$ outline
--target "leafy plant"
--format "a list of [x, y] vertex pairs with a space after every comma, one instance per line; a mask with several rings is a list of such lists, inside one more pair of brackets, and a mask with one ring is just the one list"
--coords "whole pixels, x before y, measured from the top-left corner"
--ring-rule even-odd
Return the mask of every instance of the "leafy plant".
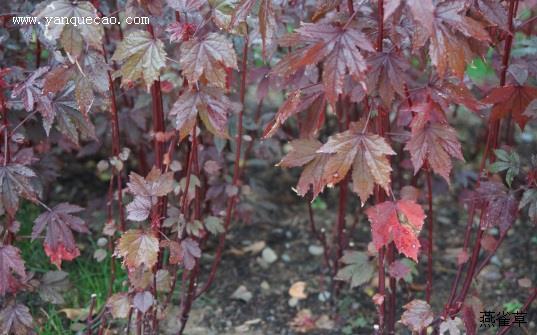
[[[0, 61], [0, 212], [2, 219], [0, 247], [0, 331], [9, 334], [64, 332], [63, 325], [42, 325], [32, 312], [38, 305], [66, 303], [69, 261], [88, 256], [107, 263], [110, 274], [108, 288], [88, 297], [87, 306], [75, 312], [79, 331], [99, 334], [121, 325], [129, 333], [159, 333], [164, 319], [179, 316], [180, 326], [172, 332], [183, 334], [194, 302], [214, 285], [232, 223], [252, 216], [250, 191], [256, 186], [253, 166], [264, 167], [279, 160], [278, 167], [302, 169], [295, 188], [297, 195], [306, 198], [312, 236], [322, 245], [323, 271], [334, 281], [329, 287], [331, 299], [341, 298], [343, 281], [353, 288], [364, 286], [376, 275], [376, 292], [369, 295], [377, 311], [377, 334], [396, 334], [399, 306], [404, 307], [400, 323], [414, 332], [458, 333], [463, 321], [468, 334], [475, 333], [477, 297], [468, 297], [475, 279], [490, 261], [518, 219], [537, 220], [537, 160], [526, 156], [520, 137], [535, 126], [537, 99], [535, 59], [536, 8], [532, 2], [479, 0], [278, 1], [266, 0], [216, 1], [182, 0], [130, 1], [49, 1], [3, 2], [0, 17]], [[467, 212], [467, 228], [459, 234], [464, 242], [447, 300], [439, 312], [432, 309], [435, 245], [441, 237], [435, 231], [439, 217], [439, 184], [465, 196], [466, 208], [451, 200], [449, 208]], [[39, 245], [59, 271], [41, 270], [20, 248]], [[40, 208], [28, 239], [19, 222], [22, 205], [31, 203]], [[425, 294], [399, 294], [425, 269]], [[77, 163], [92, 167], [91, 175], [67, 180], [61, 175]], [[353, 241], [359, 224], [371, 232], [371, 245], [361, 251]], [[337, 215], [331, 232], [315, 223], [315, 211]], [[289, 141], [284, 157], [259, 153], [259, 147], [276, 148]], [[19, 14], [36, 17], [42, 24], [18, 24]], [[368, 325], [354, 315], [347, 332]], [[534, 286], [528, 299], [516, 309], [526, 310], [537, 296]], [[207, 272], [202, 264], [214, 243], [214, 253]], [[479, 116], [479, 125], [468, 125], [465, 115]], [[491, 243], [487, 230], [499, 230], [497, 242]], [[99, 247], [88, 253], [83, 244], [89, 240]], [[142, 24], [125, 22], [132, 17], [147, 18]], [[460, 183], [459, 165], [470, 178]], [[125, 287], [115, 283], [125, 269]], [[83, 17], [93, 19], [87, 24], [72, 24]], [[98, 24], [110, 19], [119, 24]], [[337, 193], [336, 206], [329, 197]]]

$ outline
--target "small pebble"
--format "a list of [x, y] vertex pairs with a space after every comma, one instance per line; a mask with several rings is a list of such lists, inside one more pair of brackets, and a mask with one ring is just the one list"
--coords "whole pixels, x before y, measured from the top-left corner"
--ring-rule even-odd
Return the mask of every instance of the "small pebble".
[[324, 248], [321, 246], [315, 245], [311, 245], [308, 247], [308, 251], [311, 255], [318, 256], [322, 255], [324, 251]]
[[264, 290], [268, 290], [266, 291], [270, 290], [270, 286], [268, 282], [267, 281], [263, 281], [260, 285], [260, 287]]
[[262, 252], [262, 256], [263, 260], [269, 264], [271, 264], [275, 262], [278, 259], [278, 255], [276, 254], [274, 250], [269, 247], [266, 247]]
[[318, 300], [322, 302], [327, 302], [330, 297], [330, 292], [326, 291], [325, 291], [318, 293]]

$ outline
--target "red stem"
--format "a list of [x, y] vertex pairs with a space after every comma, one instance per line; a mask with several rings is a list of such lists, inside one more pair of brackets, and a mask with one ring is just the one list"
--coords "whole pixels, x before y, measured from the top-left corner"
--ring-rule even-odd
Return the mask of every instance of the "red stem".
[[383, 37], [384, 23], [383, 25], [384, 9], [383, 0], [378, 0], [378, 24], [377, 45], [377, 51], [382, 52], [383, 50]]
[[[245, 33], [244, 39], [244, 43], [242, 59], [240, 95], [240, 101], [242, 105], [242, 109], [239, 113], [237, 123], [237, 134], [235, 139], [236, 145], [236, 153], [234, 163], [234, 169], [232, 183], [235, 187], [239, 187], [239, 179], [241, 168], [241, 152], [242, 144], [243, 122], [243, 117], [245, 106], [246, 83], [246, 79], [248, 55], [248, 42], [249, 44], [248, 32]], [[226, 210], [226, 214], [224, 222], [224, 231], [219, 237], [219, 241], [216, 252], [215, 258], [211, 266], [211, 268], [206, 284], [195, 294], [195, 299], [199, 297], [201, 294], [209, 289], [216, 276], [216, 272], [221, 260], [227, 234], [230, 225], [233, 212], [237, 199], [237, 195], [233, 195], [229, 200]]]
[[339, 268], [338, 264], [343, 254], [343, 251], [345, 247], [344, 228], [345, 230], [345, 216], [347, 203], [348, 191], [349, 174], [348, 173], [339, 186], [338, 213], [336, 231], [333, 238], [333, 243], [336, 247], [336, 259], [334, 263], [334, 268], [333, 275], [335, 276], [337, 273]]
[[[378, 275], [378, 281], [379, 285], [378, 290], [378, 294], [382, 296], [383, 300], [378, 306], [379, 322], [379, 334], [384, 334], [385, 300], [386, 295], [385, 288], [385, 271], [384, 267], [385, 247], [383, 247], [379, 250], [378, 261], [379, 272]], [[378, 25], [377, 43], [376, 48], [378, 52], [382, 52], [383, 48], [383, 32], [384, 28], [383, 24], [384, 8], [383, 0], [378, 0], [378, 15], [377, 19]], [[377, 119], [377, 128], [379, 136], [384, 136], [384, 113], [379, 112], [379, 116]], [[385, 200], [385, 193], [377, 186], [375, 189], [375, 203], [378, 204]]]
[[428, 200], [428, 240], [427, 255], [428, 259], [427, 264], [427, 275], [426, 296], [426, 300], [429, 304], [431, 300], [431, 296], [433, 281], [433, 220], [434, 212], [433, 214], [432, 193], [432, 176], [430, 167], [428, 161], [426, 164], [427, 173], [426, 174], [427, 187], [428, 195], [427, 194]]
[[[108, 75], [110, 96], [110, 111], [111, 115], [112, 137], [112, 151], [113, 155], [117, 157], [120, 153], [120, 135], [119, 120], [116, 100], [116, 96], [115, 89], [111, 73], [112, 72], [108, 71]], [[125, 232], [126, 228], [124, 212], [122, 196], [122, 182], [121, 171], [116, 171], [117, 179], [118, 202], [118, 206], [120, 223], [120, 231]], [[104, 53], [104, 46], [103, 51]]]
[[[473, 251], [470, 265], [463, 287], [459, 296], [456, 304], [458, 310], [462, 306], [470, 287], [474, 276], [478, 258], [481, 247], [481, 240], [483, 236], [484, 231], [479, 228], [477, 235], [475, 244], [473, 248]], [[483, 216], [481, 214], [481, 219]]]
[[477, 268], [476, 271], [475, 275], [477, 276], [490, 261], [493, 256], [496, 252], [503, 241], [507, 235], [508, 232], [512, 225], [512, 223], [507, 229], [501, 233], [500, 237], [493, 248], [482, 261]]
[[[194, 268], [190, 273], [188, 290], [186, 296], [185, 301], [181, 303], [182, 308], [181, 319], [181, 327], [179, 333], [179, 335], [183, 334], [185, 328], [189, 318], [189, 314], [191, 309], [192, 304], [195, 298], [195, 295], [200, 266], [200, 261], [197, 259]], [[195, 211], [194, 215], [195, 219], [201, 219], [201, 194], [199, 188], [196, 188], [195, 205]], [[193, 140], [193, 148], [191, 148], [193, 165], [197, 175], [200, 174], [198, 161], [197, 146], [197, 142]], [[195, 129], [194, 134], [195, 136]]]
[[[452, 284], [450, 295], [448, 299], [448, 303], [444, 306], [443, 317], [445, 319], [450, 311], [449, 311], [455, 299], [459, 283], [462, 276], [462, 272], [466, 264], [464, 263], [458, 265], [457, 273], [455, 279]], [[468, 215], [467, 224], [463, 246], [463, 251], [465, 252], [467, 251], [471, 235], [472, 229], [473, 220], [475, 212], [475, 207], [473, 203], [470, 208], [470, 211]]]
[[[516, 4], [519, 0], [511, 0], [509, 5], [508, 20], [508, 28], [510, 34], [506, 37], [502, 59], [502, 65], [500, 77], [500, 86], [505, 86], [507, 72], [512, 45], [514, 31], [513, 28], [513, 20], [516, 13]], [[474, 246], [471, 263], [461, 292], [456, 301], [462, 304], [465, 299], [474, 276], [476, 274], [477, 258], [480, 248], [480, 241], [484, 232], [479, 229]], [[498, 148], [499, 142], [500, 119], [489, 123], [487, 140], [480, 167], [480, 176], [484, 170], [485, 164], [492, 149]], [[455, 302], [454, 296], [455, 296], [460, 278], [463, 266], [461, 265], [458, 270], [456, 280], [453, 286], [449, 301], [444, 310], [444, 314], [454, 315], [461, 308], [457, 305], [455, 309], [452, 308]], [[467, 231], [467, 235], [473, 221], [473, 217], [475, 212], [473, 203], [472, 208], [470, 213]], [[493, 160], [494, 156], [489, 158]], [[481, 217], [484, 215], [481, 212]]]
[[[506, 82], [507, 70], [508, 70], [510, 54], [512, 46], [514, 31], [513, 21], [518, 7], [518, 0], [509, 0], [508, 24], [508, 28], [509, 32], [505, 40], [504, 51], [502, 58], [502, 64], [500, 80], [500, 86], [505, 86]], [[511, 136], [510, 132], [512, 120], [512, 111], [509, 109], [509, 113], [506, 126], [506, 139], [509, 144]], [[499, 120], [497, 122], [499, 125]], [[497, 146], [494, 147], [497, 148]]]
[[[390, 294], [389, 297], [389, 308], [388, 313], [389, 311], [387, 322], [388, 334], [395, 334], [395, 312], [396, 300], [397, 278], [390, 276], [389, 279]], [[387, 254], [387, 260], [388, 264], [392, 264], [395, 259], [395, 247], [393, 242], [388, 245]]]
[[37, 70], [40, 66], [41, 60], [41, 44], [39, 39], [36, 35], [36, 49], [35, 53], [36, 61], [36, 68]]
[[379, 323], [379, 334], [384, 334], [384, 327], [385, 305], [384, 299], [385, 297], [385, 275], [384, 264], [385, 248], [383, 247], [379, 250], [378, 261], [378, 266], [379, 270], [378, 277], [378, 294], [383, 298], [382, 302], [378, 305]]
[[89, 309], [89, 313], [87, 318], [86, 321], [86, 325], [87, 329], [86, 334], [89, 335], [93, 334], [92, 327], [91, 328], [92, 322], [92, 316], [95, 305], [96, 299], [96, 294], [92, 294], [91, 296], [91, 300]]

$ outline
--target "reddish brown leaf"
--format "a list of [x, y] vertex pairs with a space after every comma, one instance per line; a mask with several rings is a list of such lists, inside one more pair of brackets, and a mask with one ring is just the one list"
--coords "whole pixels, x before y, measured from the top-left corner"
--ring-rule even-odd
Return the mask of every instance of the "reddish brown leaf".
[[392, 170], [388, 156], [396, 154], [386, 141], [378, 135], [365, 132], [364, 123], [352, 123], [348, 131], [331, 136], [326, 144], [324, 144], [317, 152], [331, 154], [324, 171], [324, 175], [328, 184], [334, 184], [338, 183], [345, 178], [352, 165], [353, 191], [359, 195], [363, 205], [373, 192], [374, 184], [378, 184], [388, 193], [390, 193], [390, 174]]
[[233, 45], [224, 35], [216, 33], [210, 33], [201, 40], [194, 39], [186, 42], [181, 45], [181, 55], [179, 63], [184, 75], [192, 86], [201, 79], [208, 85], [224, 88], [226, 87], [227, 68], [237, 69], [237, 60]]
[[32, 184], [31, 179], [36, 177], [35, 171], [21, 164], [3, 164], [0, 168], [0, 187], [1, 191], [0, 198], [1, 203], [6, 210], [10, 215], [14, 216], [19, 206], [19, 199], [21, 196], [28, 199], [33, 200], [37, 195]]
[[322, 61], [324, 65], [323, 76], [322, 80], [328, 101], [333, 105], [337, 99], [339, 94], [343, 92], [344, 78], [347, 73], [359, 80], [363, 78], [363, 73], [366, 69], [366, 62], [359, 50], [374, 51], [370, 42], [360, 31], [350, 27], [345, 29], [341, 27], [328, 24], [319, 24], [304, 23], [295, 32], [282, 39], [281, 44], [285, 46], [295, 46], [301, 43], [307, 45], [288, 55], [273, 68], [273, 73], [288, 76], [308, 65], [317, 63]]
[[159, 240], [151, 233], [136, 229], [132, 229], [125, 232], [118, 241], [114, 254], [117, 257], [123, 257], [123, 263], [129, 268], [152, 268], [156, 263], [159, 250]]
[[434, 28], [435, 12], [435, 7], [432, 0], [406, 0], [406, 4], [410, 9], [415, 20], [421, 23], [420, 24], [424, 26], [429, 33], [432, 33]]
[[31, 334], [35, 334], [34, 329], [34, 322], [28, 307], [22, 304], [15, 303], [14, 301], [10, 301], [5, 308], [0, 311], [0, 333], [5, 334], [24, 335]]
[[379, 204], [367, 209], [366, 213], [371, 224], [372, 230], [373, 242], [378, 251], [379, 249], [393, 241], [400, 252], [416, 261], [420, 245], [418, 236], [422, 228], [425, 217], [424, 212], [420, 205], [412, 201], [404, 200], [400, 200], [396, 202], [387, 201]]
[[142, 221], [147, 219], [151, 209], [156, 203], [159, 197], [165, 196], [173, 190], [173, 172], [170, 172], [162, 174], [160, 170], [154, 166], [145, 178], [133, 172], [129, 176], [129, 182], [127, 185], [130, 192], [135, 196], [132, 202], [127, 205], [127, 211], [128, 215], [127, 219], [135, 221]]
[[505, 31], [508, 31], [508, 13], [503, 3], [493, 0], [479, 0], [472, 2], [472, 5], [476, 5], [475, 10], [480, 13], [483, 18], [492, 24], [497, 26]]
[[234, 7], [233, 11], [229, 25], [229, 27], [233, 27], [234, 26], [238, 23], [244, 22], [251, 11], [257, 0], [242, 0]]
[[13, 98], [20, 98], [23, 102], [24, 107], [27, 112], [30, 112], [34, 110], [35, 104], [43, 104], [42, 96], [43, 76], [49, 71], [49, 67], [45, 66], [38, 69], [32, 72], [33, 73], [21, 83], [17, 84], [13, 89], [11, 96]]
[[9, 245], [0, 245], [0, 296], [4, 296], [8, 291], [12, 291], [13, 285], [18, 280], [12, 275], [15, 274], [21, 279], [24, 279], [26, 276], [24, 262], [20, 255], [20, 250], [16, 247]]
[[142, 30], [133, 30], [120, 42], [113, 55], [112, 60], [120, 62], [122, 64], [119, 70], [114, 73], [114, 77], [122, 76], [122, 86], [139, 79], [143, 79], [146, 89], [150, 88], [154, 81], [158, 79], [160, 74], [160, 70], [165, 66], [166, 60], [166, 53], [164, 49], [164, 43], [150, 34], [149, 32]]
[[368, 58], [367, 61], [370, 66], [370, 69], [368, 73], [367, 86], [370, 90], [376, 88], [382, 100], [386, 106], [390, 107], [396, 91], [401, 97], [405, 97], [404, 85], [407, 81], [407, 76], [405, 72], [408, 70], [409, 66], [401, 57], [394, 52], [390, 51], [391, 52], [380, 52]]
[[43, 87], [43, 94], [53, 93], [54, 94], [58, 92], [64, 88], [69, 80], [71, 80], [73, 75], [73, 71], [72, 67], [66, 65], [62, 65], [54, 68], [49, 72], [45, 75]]
[[426, 159], [433, 170], [444, 178], [449, 185], [450, 182], [449, 177], [452, 167], [451, 157], [464, 161], [461, 150], [461, 145], [457, 138], [456, 132], [445, 120], [443, 115], [434, 104], [429, 102], [412, 107], [418, 112], [413, 118], [411, 125], [411, 137], [405, 146], [405, 150], [410, 152], [411, 158], [415, 173], [417, 173], [424, 163]]
[[225, 96], [221, 90], [210, 88], [205, 88], [198, 91], [187, 91], [180, 96], [173, 106], [168, 115], [175, 119], [175, 128], [179, 130], [181, 138], [185, 138], [191, 131], [196, 121], [196, 117], [199, 115], [205, 126], [211, 132], [217, 136], [224, 138], [228, 138], [228, 133], [227, 128], [228, 124], [228, 115], [233, 111], [239, 108], [238, 105], [232, 102]]
[[322, 192], [327, 183], [324, 172], [328, 159], [329, 155], [316, 152], [322, 145], [319, 141], [311, 139], [300, 139], [291, 142], [290, 144], [292, 149], [281, 161], [278, 165], [284, 167], [292, 167], [305, 166], [297, 185], [297, 193], [301, 196], [306, 195], [312, 186], [313, 198]]
[[506, 231], [515, 221], [518, 213], [518, 201], [514, 194], [507, 189], [502, 182], [495, 181], [483, 181], [478, 186], [476, 204], [484, 213], [481, 223], [481, 229], [487, 229], [493, 227], [499, 227], [502, 232]]
[[35, 219], [32, 234], [32, 240], [36, 240], [46, 227], [44, 246], [45, 251], [51, 261], [60, 269], [62, 260], [71, 260], [75, 258], [79, 255], [79, 251], [76, 245], [72, 230], [82, 233], [90, 233], [84, 221], [78, 217], [71, 214], [78, 213], [84, 209], [80, 207], [66, 203], [60, 203], [49, 210], [43, 213]]
[[80, 139], [91, 139], [96, 137], [95, 133], [95, 129], [89, 118], [78, 110], [79, 106], [75, 99], [76, 91], [75, 93], [76, 85], [70, 82], [62, 91], [51, 98], [48, 96], [43, 96], [42, 103], [37, 105], [37, 109], [41, 114], [43, 118], [43, 126], [48, 136], [53, 123], [55, 123], [56, 128], [74, 144], [78, 147]]
[[[312, 109], [314, 114], [318, 115], [323, 113], [325, 104], [323, 88], [322, 84], [317, 84], [304, 89], [298, 89], [291, 92], [289, 94], [286, 101], [281, 105], [273, 121], [268, 124], [264, 130], [263, 137], [266, 138], [273, 136], [280, 127], [290, 117], [308, 109]], [[313, 126], [306, 132], [311, 134], [315, 131], [315, 126]]]
[[267, 46], [269, 41], [274, 37], [277, 26], [276, 19], [273, 8], [271, 0], [261, 0], [259, 7], [258, 15], [259, 21], [259, 31], [261, 36], [262, 42], [262, 50], [263, 58], [266, 59], [267, 57], [266, 52]]
[[133, 300], [133, 305], [142, 313], [146, 313], [149, 309], [153, 305], [154, 301], [153, 295], [149, 292], [147, 291], [143, 291], [145, 292], [137, 292], [134, 297]]
[[468, 37], [476, 40], [485, 42], [490, 41], [490, 37], [484, 28], [481, 23], [465, 15], [465, 11], [467, 6], [464, 0], [445, 1], [438, 3], [434, 10], [434, 19], [431, 27], [430, 20], [430, 5], [428, 10], [423, 10], [422, 1], [414, 0], [410, 3], [415, 4], [413, 12], [416, 18], [424, 27], [428, 32], [428, 34], [416, 34], [415, 46], [422, 46], [429, 40], [429, 54], [432, 63], [437, 69], [439, 76], [444, 77], [447, 73], [448, 68], [452, 70], [454, 74], [460, 78], [464, 76], [466, 65], [472, 58], [473, 54], [470, 44], [472, 42], [464, 37]]
[[184, 264], [186, 270], [191, 270], [195, 267], [196, 258], [201, 257], [201, 250], [198, 243], [194, 240], [190, 238], [187, 238], [180, 242], [173, 241], [163, 241], [162, 244], [164, 247], [168, 247], [170, 251], [170, 264]]
[[165, 29], [170, 35], [170, 42], [181, 42], [189, 40], [192, 35], [195, 31], [195, 26], [189, 23], [179, 22], [173, 22]]
[[428, 303], [422, 300], [415, 299], [402, 307], [406, 310], [401, 317], [401, 322], [414, 332], [420, 332], [432, 323], [434, 315]]
[[106, 304], [114, 318], [127, 318], [130, 308], [129, 298], [127, 292], [122, 292], [120, 293], [116, 293], [109, 297]]
[[401, 261], [400, 260], [396, 260], [389, 265], [388, 271], [390, 275], [398, 280], [400, 279], [404, 279], [411, 271], [411, 269]]
[[529, 104], [535, 99], [537, 98], [537, 88], [530, 86], [508, 85], [510, 86], [496, 87], [481, 101], [484, 103], [493, 104], [491, 119], [493, 120], [497, 120], [508, 117], [510, 113], [513, 118], [519, 125], [521, 129], [524, 129], [526, 122], [528, 121], [528, 117], [524, 113]]

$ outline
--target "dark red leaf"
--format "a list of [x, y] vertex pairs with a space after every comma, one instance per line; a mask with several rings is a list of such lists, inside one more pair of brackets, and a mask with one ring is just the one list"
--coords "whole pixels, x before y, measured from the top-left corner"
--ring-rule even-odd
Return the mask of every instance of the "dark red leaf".
[[535, 99], [537, 98], [537, 87], [527, 86], [509, 85], [511, 86], [496, 87], [481, 101], [484, 103], [493, 104], [491, 119], [494, 120], [499, 120], [507, 117], [511, 114], [513, 118], [519, 125], [523, 130], [528, 119], [528, 118], [524, 113], [529, 104]]
[[0, 245], [0, 296], [4, 296], [7, 292], [12, 291], [13, 284], [17, 281], [13, 274], [16, 274], [20, 279], [24, 279], [26, 276], [24, 262], [20, 255], [20, 250], [16, 247], [9, 245]]
[[373, 240], [376, 249], [379, 250], [393, 241], [400, 252], [416, 261], [420, 245], [418, 237], [424, 223], [425, 215], [421, 206], [412, 201], [404, 200], [400, 200], [396, 202], [387, 201], [376, 205], [366, 210], [366, 213], [371, 224]]
[[35, 220], [32, 232], [32, 240], [36, 240], [46, 227], [46, 232], [44, 244], [45, 250], [51, 261], [60, 269], [62, 260], [71, 260], [75, 258], [79, 255], [79, 251], [76, 245], [72, 230], [82, 233], [90, 233], [84, 221], [78, 217], [71, 214], [78, 213], [84, 209], [80, 207], [66, 203], [61, 203], [38, 216]]

